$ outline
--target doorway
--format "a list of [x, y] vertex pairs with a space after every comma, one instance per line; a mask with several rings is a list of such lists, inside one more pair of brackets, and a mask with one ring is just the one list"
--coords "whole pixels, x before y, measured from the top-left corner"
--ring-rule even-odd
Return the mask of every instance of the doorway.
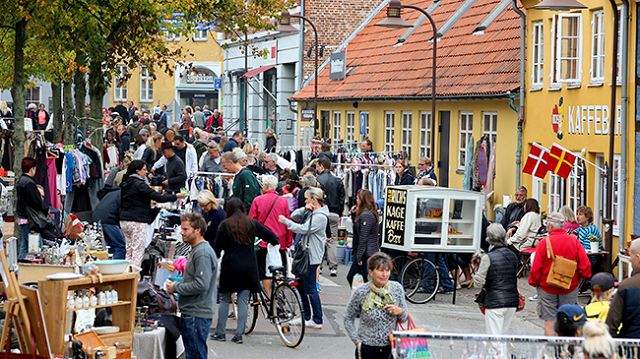
[[330, 112], [328, 111], [321, 111], [320, 114], [320, 127], [321, 135], [322, 139], [329, 138], [330, 130], [330, 122], [329, 124]]

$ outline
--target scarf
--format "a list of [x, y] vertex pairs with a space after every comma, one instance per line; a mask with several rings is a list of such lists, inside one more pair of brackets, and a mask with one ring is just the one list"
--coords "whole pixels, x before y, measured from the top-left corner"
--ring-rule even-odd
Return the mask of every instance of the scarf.
[[380, 288], [376, 287], [371, 281], [368, 285], [369, 285], [370, 291], [364, 301], [362, 305], [362, 310], [366, 312], [377, 308], [381, 309], [390, 304], [395, 304], [394, 298], [392, 296], [389, 289], [389, 284], [387, 283], [384, 287]]
[[137, 174], [132, 174], [130, 177], [136, 178], [141, 180], [148, 184], [149, 184], [149, 180], [148, 179]]

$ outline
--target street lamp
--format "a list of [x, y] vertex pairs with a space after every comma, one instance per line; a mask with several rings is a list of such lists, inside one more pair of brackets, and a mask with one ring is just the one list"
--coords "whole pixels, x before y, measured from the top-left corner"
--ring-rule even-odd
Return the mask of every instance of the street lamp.
[[[609, 136], [608, 157], [606, 181], [606, 202], [605, 217], [602, 222], [605, 226], [605, 244], [606, 248], [609, 252], [607, 255], [607, 264], [612, 265], [613, 224], [614, 222], [612, 210], [614, 166], [613, 168], [614, 156], [615, 131], [616, 123], [615, 116], [617, 107], [616, 103], [618, 56], [618, 34], [620, 21], [615, 0], [608, 0], [612, 8], [614, 24], [613, 49], [612, 65], [611, 70], [612, 81], [610, 103], [610, 112], [614, 114], [609, 126]], [[587, 9], [585, 5], [575, 0], [544, 0], [532, 8], [542, 10], [565, 11]], [[625, 129], [621, 129], [622, 136], [625, 136]], [[619, 248], [620, 252], [623, 249]], [[623, 196], [627, 194], [622, 193]]]
[[[306, 17], [301, 15], [296, 15], [290, 14], [287, 10], [280, 15], [278, 30], [282, 32], [291, 32], [298, 31], [291, 24], [291, 18], [301, 19], [310, 25], [313, 31], [314, 35], [314, 96], [313, 107], [314, 115], [313, 119], [314, 123], [314, 136], [318, 135], [318, 120], [317, 113], [318, 91], [318, 67], [319, 69], [318, 61], [319, 57], [318, 46], [318, 35], [316, 27], [314, 23]], [[302, 37], [304, 42], [304, 34], [301, 34]]]
[[431, 121], [432, 134], [431, 139], [431, 157], [434, 158], [435, 150], [436, 108], [436, 88], [437, 44], [438, 32], [435, 22], [428, 12], [421, 8], [413, 5], [403, 5], [400, 0], [390, 0], [388, 4], [386, 17], [377, 24], [377, 26], [392, 28], [406, 28], [414, 26], [401, 18], [401, 12], [403, 8], [413, 9], [422, 13], [429, 21], [431, 25], [433, 33], [432, 42], [432, 72], [431, 95], [431, 112], [432, 116]]

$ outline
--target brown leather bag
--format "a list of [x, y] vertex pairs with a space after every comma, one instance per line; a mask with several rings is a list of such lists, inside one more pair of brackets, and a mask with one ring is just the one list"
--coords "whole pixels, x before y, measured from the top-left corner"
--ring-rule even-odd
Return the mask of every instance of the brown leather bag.
[[556, 256], [553, 251], [549, 237], [545, 237], [546, 244], [547, 258], [552, 259], [552, 264], [546, 280], [548, 285], [555, 286], [564, 289], [569, 289], [577, 268], [577, 262], [574, 260], [568, 259], [561, 256]]

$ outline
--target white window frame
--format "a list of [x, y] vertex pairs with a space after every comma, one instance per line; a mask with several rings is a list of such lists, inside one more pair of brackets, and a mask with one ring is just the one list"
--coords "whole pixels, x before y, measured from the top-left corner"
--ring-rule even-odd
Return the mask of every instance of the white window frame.
[[385, 111], [384, 116], [385, 114], [385, 151], [389, 153], [395, 153], [394, 133], [395, 135], [395, 111]]
[[148, 66], [142, 66], [140, 69], [140, 102], [153, 102], [153, 77], [150, 70]]
[[343, 114], [339, 111], [333, 111], [333, 137], [334, 143], [337, 143], [337, 141], [341, 140], [341, 114]]
[[[555, 45], [554, 70], [554, 82], [559, 83], [568, 83], [572, 85], [577, 85], [581, 82], [582, 68], [582, 20], [581, 13], [569, 13], [567, 14], [559, 14], [554, 17], [555, 21]], [[571, 19], [573, 18], [577, 19], [577, 35], [562, 35], [562, 24], [564, 19]], [[563, 39], [575, 40], [577, 49], [576, 57], [563, 57]], [[563, 61], [575, 61], [575, 67], [576, 73], [574, 78], [564, 78], [561, 70]]]
[[[41, 101], [42, 95], [42, 87], [40, 86], [36, 86], [28, 89], [25, 89], [25, 107], [28, 107], [29, 104], [34, 103], [38, 107], [40, 103], [44, 103]], [[37, 99], [32, 98], [27, 98], [29, 94], [30, 95], [37, 92]]]
[[620, 155], [614, 154], [613, 169], [614, 167], [613, 182], [613, 194], [612, 213], [614, 217], [613, 230], [613, 235], [619, 236], [619, 220], [621, 217], [620, 199], [620, 188], [621, 166], [621, 159]]
[[403, 152], [407, 154], [407, 159], [410, 161], [412, 157], [411, 146], [412, 148], [412, 143], [411, 132], [412, 128], [413, 112], [409, 111], [402, 111], [402, 143], [401, 148]]
[[483, 134], [488, 134], [491, 138], [491, 142], [495, 144], [497, 141], [497, 134], [498, 116], [497, 112], [483, 112]]
[[128, 69], [126, 65], [117, 65], [117, 74], [115, 78], [114, 87], [114, 101], [126, 101], [128, 96], [127, 82], [125, 78], [128, 73]]
[[548, 203], [548, 213], [557, 212], [564, 204], [564, 179], [561, 177], [553, 173], [549, 173], [550, 175], [549, 180]]
[[346, 128], [347, 132], [346, 136], [347, 138], [347, 144], [352, 145], [355, 140], [355, 112], [349, 111], [347, 114]]
[[[582, 194], [585, 189], [583, 189], [583, 177], [585, 174], [584, 162], [577, 158], [568, 178], [567, 189], [567, 199], [569, 207], [576, 213], [578, 207], [585, 204], [582, 201], [584, 197]], [[575, 155], [579, 155], [579, 153], [574, 153]]]
[[591, 24], [591, 42], [592, 50], [591, 48], [590, 73], [590, 82], [596, 84], [602, 84], [604, 80], [605, 36], [604, 19], [604, 14], [603, 10], [597, 10], [592, 13]]
[[205, 30], [200, 30], [196, 28], [193, 37], [193, 41], [199, 42], [203, 42], [208, 40], [208, 30], [204, 29]]
[[469, 139], [473, 137], [473, 112], [465, 111], [461, 111], [459, 115], [459, 136], [458, 169], [463, 169], [465, 164], [466, 155], [472, 155], [466, 153], [467, 149], [467, 143]]
[[420, 124], [421, 122], [420, 131], [420, 155], [423, 157], [427, 157], [433, 159], [431, 148], [431, 140], [432, 132], [431, 127], [432, 119], [430, 111], [420, 111]]
[[543, 87], [544, 71], [544, 26], [542, 21], [533, 22], [532, 31], [533, 40], [532, 53], [532, 87], [535, 89], [539, 89]]

